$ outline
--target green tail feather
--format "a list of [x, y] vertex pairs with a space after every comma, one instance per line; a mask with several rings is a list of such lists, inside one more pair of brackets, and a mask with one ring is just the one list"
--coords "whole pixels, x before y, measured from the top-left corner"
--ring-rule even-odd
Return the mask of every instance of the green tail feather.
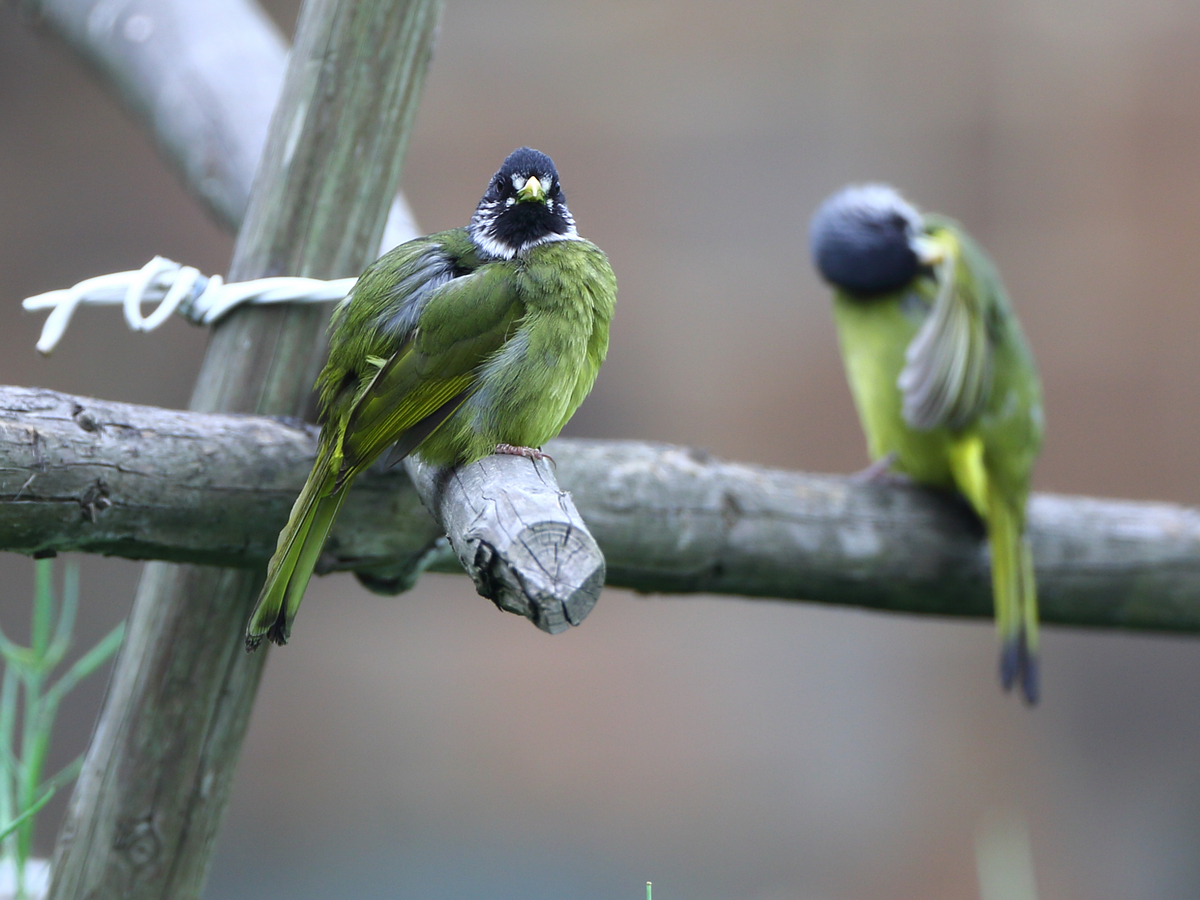
[[348, 485], [343, 485], [331, 494], [332, 476], [318, 471], [322, 465], [318, 463], [294, 505], [287, 524], [280, 534], [275, 552], [269, 564], [267, 577], [247, 627], [246, 644], [248, 650], [255, 650], [264, 639], [281, 645], [287, 642], [295, 616], [330, 529], [345, 496]]
[[1024, 700], [1031, 705], [1037, 702], [1039, 694], [1039, 678], [1037, 661], [1038, 627], [1037, 601], [1030, 543], [1022, 533], [1020, 517], [1005, 499], [993, 494], [989, 509], [988, 528], [992, 559], [992, 574], [996, 624], [1001, 645], [1000, 676], [1002, 687], [1007, 691], [1019, 682]]

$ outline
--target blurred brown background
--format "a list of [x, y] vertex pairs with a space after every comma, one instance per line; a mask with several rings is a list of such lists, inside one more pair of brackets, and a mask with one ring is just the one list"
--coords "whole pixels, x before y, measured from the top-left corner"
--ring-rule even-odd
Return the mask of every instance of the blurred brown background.
[[[1025, 823], [1042, 898], [1200, 897], [1200, 645], [1193, 639], [1049, 630], [1044, 643], [1044, 704], [1031, 714], [996, 688], [991, 627], [725, 598], [646, 598], [609, 590], [584, 626], [554, 639], [491, 607], [460, 577], [427, 577], [408, 597], [372, 598], [346, 576], [315, 583], [290, 646], [272, 654], [211, 877], [208, 897], [637, 898], [652, 879], [657, 900], [937, 900], [978, 896], [976, 838], [995, 821]], [[529, 0], [450, 0], [403, 182], [424, 230], [464, 224], [499, 160], [523, 142], [549, 152], [559, 165], [581, 231], [608, 251], [622, 284], [608, 365], [567, 433], [693, 443], [727, 457], [801, 469], [847, 472], [866, 460], [837, 355], [825, 291], [810, 272], [806, 219], [822, 197], [848, 180], [889, 179], [922, 206], [958, 216], [995, 255], [1043, 369], [1050, 429], [1036, 484], [1044, 490], [1200, 503], [1200, 383], [1195, 345], [1200, 328], [1200, 8], [1180, 0], [970, 2], [570, 3]], [[223, 272], [233, 244], [192, 203], [142, 134], [59, 45], [35, 35], [8, 4], [0, 5], [0, 380], [175, 407], [185, 404], [206, 336], [179, 321], [148, 337], [127, 334], [116, 310], [82, 312], [53, 359], [33, 353], [40, 320], [19, 311], [20, 298], [162, 255]], [[82, 640], [92, 640], [128, 610], [138, 565], [85, 559]], [[0, 556], [0, 625], [23, 639], [33, 573], [28, 559]], [[56, 752], [64, 760], [84, 745], [103, 687], [95, 683], [67, 706]], [[270, 11], [290, 33], [298, 3], [274, 0]], [[58, 802], [38, 840], [51, 848]]]

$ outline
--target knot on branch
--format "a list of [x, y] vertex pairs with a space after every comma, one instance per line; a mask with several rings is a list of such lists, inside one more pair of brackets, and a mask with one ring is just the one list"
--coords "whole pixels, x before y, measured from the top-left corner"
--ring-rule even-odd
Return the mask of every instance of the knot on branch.
[[162, 840], [152, 821], [147, 818], [126, 825], [120, 832], [116, 842], [115, 847], [125, 858], [134, 870], [142, 870], [153, 865], [162, 853]]
[[72, 418], [75, 422], [83, 431], [91, 433], [102, 433], [103, 427], [99, 420], [82, 405], [76, 402], [72, 406]]
[[112, 506], [107, 485], [102, 479], [97, 479], [89, 484], [80, 498], [81, 515], [94, 525], [100, 512]]

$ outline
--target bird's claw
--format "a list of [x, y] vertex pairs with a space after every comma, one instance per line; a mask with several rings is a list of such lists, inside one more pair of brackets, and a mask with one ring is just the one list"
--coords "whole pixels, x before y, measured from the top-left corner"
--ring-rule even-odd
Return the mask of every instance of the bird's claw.
[[518, 456], [528, 459], [535, 462], [544, 459], [554, 463], [553, 457], [537, 448], [518, 446], [505, 443], [501, 443], [496, 445], [494, 453]]
[[906, 483], [910, 480], [900, 473], [892, 472], [891, 468], [898, 459], [898, 454], [893, 451], [875, 461], [865, 468], [849, 476], [852, 482], [863, 484], [887, 484]]

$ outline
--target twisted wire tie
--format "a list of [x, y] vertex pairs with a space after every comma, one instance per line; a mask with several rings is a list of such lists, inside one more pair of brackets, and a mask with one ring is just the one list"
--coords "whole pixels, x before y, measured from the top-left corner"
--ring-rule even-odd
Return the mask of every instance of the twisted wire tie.
[[[21, 305], [28, 311], [50, 310], [36, 346], [39, 353], [48, 354], [56, 347], [79, 306], [122, 306], [126, 322], [133, 331], [148, 332], [157, 328], [175, 312], [197, 325], [210, 325], [243, 303], [261, 304], [326, 302], [344, 299], [357, 279], [347, 278], [328, 281], [294, 276], [270, 277], [243, 282], [225, 283], [220, 275], [204, 276], [197, 270], [157, 255], [140, 269], [89, 278], [67, 289], [51, 291], [25, 299]], [[148, 316], [141, 313], [142, 304], [159, 303]]]

